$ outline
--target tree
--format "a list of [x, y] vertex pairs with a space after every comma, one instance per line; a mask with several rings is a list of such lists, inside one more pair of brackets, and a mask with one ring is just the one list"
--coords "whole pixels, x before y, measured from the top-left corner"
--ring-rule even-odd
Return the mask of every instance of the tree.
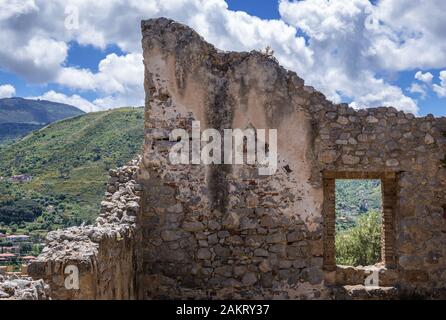
[[35, 201], [26, 199], [21, 199], [21, 200], [0, 202], [0, 221], [7, 225], [19, 224], [23, 222], [30, 222], [42, 214], [43, 210], [41, 206]]
[[358, 217], [356, 225], [339, 233], [336, 237], [336, 256], [337, 264], [344, 265], [361, 266], [372, 265], [380, 261], [381, 255], [381, 216], [379, 212], [374, 211], [370, 211], [366, 214]]

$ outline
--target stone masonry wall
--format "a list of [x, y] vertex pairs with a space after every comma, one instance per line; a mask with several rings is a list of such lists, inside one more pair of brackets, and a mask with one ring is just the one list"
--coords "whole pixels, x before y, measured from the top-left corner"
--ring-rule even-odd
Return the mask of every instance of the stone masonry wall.
[[[328, 295], [323, 285], [324, 275], [322, 269], [323, 242], [322, 211], [323, 194], [319, 182], [313, 183], [312, 175], [318, 165], [312, 152], [311, 115], [305, 106], [303, 81], [294, 74], [283, 69], [274, 60], [260, 53], [223, 53], [206, 43], [191, 29], [166, 19], [143, 22], [143, 43], [146, 72], [145, 86], [148, 98], [146, 112], [146, 138], [142, 169], [147, 175], [143, 176], [144, 196], [142, 225], [144, 258], [143, 262], [144, 286], [143, 297], [233, 297], [252, 298], [256, 297], [317, 298]], [[174, 143], [169, 141], [168, 133], [175, 128], [190, 129], [193, 120], [200, 120], [202, 128], [215, 128], [219, 130], [227, 128], [278, 128], [279, 170], [273, 176], [259, 176], [256, 165], [170, 165], [167, 152]]]
[[[398, 273], [397, 283], [403, 290], [426, 292], [431, 292], [444, 289], [446, 282], [446, 254], [445, 247], [446, 217], [445, 213], [446, 193], [446, 170], [443, 162], [446, 152], [446, 118], [435, 118], [430, 115], [416, 119], [412, 114], [400, 112], [393, 108], [375, 108], [356, 111], [344, 105], [338, 106], [333, 105], [321, 97], [315, 96], [310, 107], [318, 133], [315, 139], [315, 147], [321, 167], [332, 178], [347, 173], [372, 173], [377, 173], [383, 181], [384, 231], [384, 248], [388, 247], [383, 257]], [[393, 216], [386, 218], [386, 206], [395, 206]], [[385, 174], [394, 173], [394, 179], [385, 179]]]
[[[334, 179], [357, 178], [381, 179], [383, 183], [383, 263], [375, 268], [380, 272], [380, 285], [397, 286], [403, 292], [418, 293], [434, 296], [442, 293], [446, 286], [445, 233], [446, 173], [442, 162], [446, 153], [446, 119], [429, 116], [419, 119], [390, 107], [356, 110], [344, 105], [335, 105], [292, 73], [280, 67], [273, 57], [258, 52], [242, 53], [219, 51], [186, 26], [164, 18], [142, 22], [144, 58], [146, 70], [146, 137], [142, 171], [146, 173], [143, 184], [145, 192], [142, 213], [143, 245], [143, 297], [259, 297], [312, 298], [328, 296], [327, 289], [332, 285], [360, 285], [373, 268], [353, 269], [337, 267], [334, 260]], [[272, 176], [258, 176], [256, 166], [218, 165], [170, 165], [167, 152], [174, 143], [169, 141], [168, 133], [175, 128], [190, 129], [193, 120], [201, 121], [201, 128], [278, 129], [279, 170]]]

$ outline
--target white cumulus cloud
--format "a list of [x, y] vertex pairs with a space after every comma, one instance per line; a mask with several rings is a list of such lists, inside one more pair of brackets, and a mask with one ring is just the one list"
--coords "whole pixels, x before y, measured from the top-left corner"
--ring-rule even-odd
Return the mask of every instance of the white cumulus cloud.
[[96, 105], [76, 94], [69, 96], [62, 93], [56, 92], [52, 90], [47, 92], [40, 96], [34, 97], [28, 97], [28, 99], [39, 100], [46, 100], [61, 103], [68, 104], [77, 107], [85, 112], [89, 112], [98, 111], [102, 109]]
[[16, 92], [15, 87], [9, 84], [4, 84], [6, 85], [0, 85], [0, 98], [11, 98], [11, 97], [15, 96]]
[[382, 27], [375, 16], [378, 9], [367, 0], [354, 0], [350, 1], [334, 0], [330, 1], [324, 0], [290, 1], [282, 0], [279, 9], [282, 17], [285, 21], [303, 31], [309, 38], [308, 47], [313, 52], [314, 64], [299, 72], [312, 85], [320, 89], [331, 99], [336, 102], [340, 102], [346, 97], [351, 98], [353, 107], [375, 107], [385, 105], [391, 105], [399, 109], [415, 113], [419, 110], [416, 101], [405, 95], [401, 88], [391, 84], [377, 76], [377, 71], [385, 64], [376, 49], [377, 43], [387, 40], [392, 36], [386, 28]]
[[425, 99], [427, 97], [427, 93], [428, 89], [425, 85], [417, 83], [412, 83], [410, 87], [409, 86], [408, 91], [414, 94], [418, 94], [420, 95], [422, 99]]
[[56, 82], [65, 86], [76, 89], [94, 91], [99, 93], [100, 97], [93, 102], [97, 107], [103, 109], [124, 106], [144, 106], [144, 92], [143, 88], [144, 74], [144, 67], [142, 61], [142, 55], [137, 53], [120, 56], [113, 54], [108, 55], [105, 59], [101, 60], [98, 66], [98, 72], [94, 73], [87, 69], [70, 68], [62, 68], [56, 78]]
[[375, 53], [379, 60], [381, 66], [391, 70], [408, 70], [416, 68], [423, 69], [436, 68], [440, 68], [444, 67], [446, 56], [446, 19], [444, 19], [444, 12], [446, 12], [446, 1], [442, 0], [431, 0], [427, 1], [415, 0], [380, 0], [374, 11], [374, 16], [381, 34], [375, 44]]
[[57, 83], [73, 88], [87, 90], [102, 91], [108, 93], [124, 93], [140, 87], [143, 82], [144, 73], [144, 69], [142, 61], [142, 54], [129, 54], [122, 56], [118, 56], [115, 54], [110, 54], [104, 59], [100, 61], [97, 73], [93, 73], [88, 69], [81, 69], [70, 67], [61, 69], [56, 79]]
[[420, 71], [418, 71], [415, 75], [415, 79], [419, 80], [420, 81], [429, 84], [432, 82], [433, 78], [433, 77], [432, 73], [428, 72], [424, 73]]
[[[99, 97], [92, 103], [97, 107], [141, 104], [144, 97], [142, 78], [140, 20], [163, 16], [174, 19], [192, 27], [207, 40], [223, 50], [246, 50], [261, 49], [271, 45], [279, 62], [286, 67], [295, 71], [308, 82], [336, 102], [349, 101], [356, 106], [376, 106], [389, 104], [399, 109], [414, 112], [418, 110], [417, 102], [409, 97], [397, 86], [381, 75], [416, 69], [420, 70], [446, 68], [446, 20], [444, 16], [446, 1], [380, 0], [374, 5], [367, 0], [305, 0], [299, 1], [279, 0], [281, 19], [271, 20], [261, 19], [242, 12], [229, 11], [225, 0], [98, 0], [94, 1], [80, 0], [12, 0], [0, 1], [0, 43], [0, 68], [14, 73], [31, 82], [42, 83], [55, 83], [74, 90], [80, 95], [85, 91], [94, 91]], [[98, 72], [66, 66], [69, 41], [104, 49], [111, 44], [117, 45], [125, 54], [121, 55], [109, 55], [100, 62]], [[66, 28], [67, 7], [77, 9], [78, 28]], [[420, 72], [417, 80], [429, 83], [429, 73]], [[438, 94], [442, 94], [444, 86], [437, 84], [432, 87]]]
[[446, 97], [446, 70], [442, 71], [441, 71], [439, 75], [440, 82], [439, 86], [438, 84], [434, 84], [433, 87], [433, 89], [439, 97], [444, 98], [442, 97]]

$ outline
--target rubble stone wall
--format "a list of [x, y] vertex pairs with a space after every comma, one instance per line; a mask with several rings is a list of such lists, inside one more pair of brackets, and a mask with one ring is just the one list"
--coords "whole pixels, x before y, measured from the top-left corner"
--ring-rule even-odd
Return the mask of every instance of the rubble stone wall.
[[49, 299], [49, 286], [41, 279], [35, 281], [31, 278], [27, 276], [22, 275], [10, 274], [4, 274], [0, 273], [0, 300], [45, 300]]
[[[76, 227], [50, 232], [47, 237], [47, 245], [38, 259], [29, 266], [28, 271], [31, 276], [36, 279], [42, 279], [51, 287], [51, 299], [135, 299], [137, 295], [137, 251], [136, 246], [138, 235], [136, 226], [140, 210], [141, 187], [136, 181], [136, 177], [139, 166], [139, 158], [117, 170], [111, 170], [105, 198], [101, 205], [101, 211], [94, 225]], [[78, 278], [78, 286], [73, 287], [73, 283], [65, 283], [70, 279], [70, 266], [76, 267], [78, 271], [78, 277], [74, 273], [72, 276]]]

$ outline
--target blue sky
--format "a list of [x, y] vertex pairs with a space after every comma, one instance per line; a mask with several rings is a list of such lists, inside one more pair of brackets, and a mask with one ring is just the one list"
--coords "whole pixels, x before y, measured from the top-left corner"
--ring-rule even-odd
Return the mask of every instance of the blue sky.
[[264, 0], [260, 1], [256, 0], [226, 0], [227, 3], [230, 10], [239, 11], [244, 11], [251, 15], [259, 17], [265, 19], [280, 19], [280, 17], [278, 5], [278, 1], [270, 0]]
[[[104, 49], [96, 48], [91, 45], [79, 45], [77, 42], [73, 41], [68, 43], [69, 49], [67, 59], [64, 64], [71, 67], [86, 68], [94, 72], [98, 72], [98, 65], [101, 60], [105, 59], [107, 55], [114, 53], [118, 55], [125, 54], [120, 48], [115, 45], [111, 45]], [[0, 84], [9, 83], [15, 87], [17, 96], [26, 97], [30, 97], [39, 96], [49, 90], [54, 90], [69, 95], [77, 91], [66, 87], [52, 83], [34, 84], [36, 83], [29, 82], [17, 75], [0, 69]], [[99, 96], [94, 91], [85, 91], [81, 93], [83, 97], [89, 100], [94, 100]]]
[[[15, 96], [46, 98], [74, 104], [79, 103], [84, 110], [89, 111], [142, 103], [143, 99], [142, 83], [140, 65], [139, 30], [139, 18], [155, 16], [166, 16], [191, 25], [209, 41], [225, 50], [243, 50], [258, 49], [270, 44], [276, 52], [278, 60], [286, 67], [294, 70], [310, 84], [336, 102], [348, 102], [360, 107], [391, 104], [404, 110], [424, 115], [431, 113], [438, 116], [446, 116], [446, 71], [440, 79], [440, 72], [446, 69], [446, 61], [440, 58], [446, 54], [436, 31], [441, 25], [420, 24], [421, 19], [409, 20], [416, 14], [422, 15], [433, 7], [413, 7], [414, 12], [403, 16], [397, 10], [403, 10], [398, 1], [390, 1], [391, 7], [383, 8], [379, 1], [355, 0], [348, 3], [341, 0], [307, 0], [298, 2], [283, 0], [281, 4], [275, 0], [226, 0], [227, 8], [223, 0], [190, 0], [186, 11], [167, 0], [161, 5], [156, 1], [157, 8], [148, 8], [143, 13], [129, 7], [130, 15], [134, 16], [134, 29], [129, 17], [123, 15], [122, 22], [115, 16], [124, 11], [111, 1], [109, 9], [114, 15], [94, 20], [95, 8], [77, 7], [79, 23], [87, 28], [69, 32], [48, 26], [48, 17], [43, 16], [35, 7], [53, 6], [63, 12], [63, 1], [58, 5], [41, 0], [27, 0], [34, 5], [27, 6], [17, 0], [16, 5], [6, 9], [6, 19], [0, 15], [0, 30], [6, 29], [9, 37], [17, 37], [17, 45], [30, 47], [31, 37], [21, 45], [19, 38], [24, 30], [14, 29], [14, 21], [23, 17], [24, 21], [34, 21], [35, 37], [47, 36], [48, 45], [61, 50], [59, 55], [53, 54], [50, 48], [36, 52], [37, 58], [21, 61], [21, 57], [8, 57], [0, 51], [0, 97], [2, 86], [13, 86]], [[379, 16], [379, 24], [386, 26], [383, 30], [361, 31], [368, 16]], [[122, 30], [107, 30], [107, 23], [116, 23]], [[438, 12], [443, 9], [444, 2], [434, 1]], [[394, 15], [402, 17], [400, 25], [391, 21]], [[258, 38], [249, 39], [244, 34], [259, 34]], [[50, 17], [55, 20], [67, 18], [63, 15]], [[29, 72], [19, 66], [30, 64]], [[42, 57], [51, 62], [42, 66]], [[138, 75], [132, 76], [131, 70], [138, 70]], [[420, 71], [423, 77], [415, 78], [415, 74]], [[234, 31], [232, 26], [240, 27], [240, 32]], [[380, 49], [388, 45], [389, 53]], [[12, 96], [11, 89], [3, 95]], [[245, 11], [245, 16], [233, 11]], [[93, 30], [98, 33], [93, 35], [88, 30]], [[409, 47], [408, 43], [414, 43], [413, 48]], [[127, 78], [135, 78], [127, 83]], [[424, 48], [419, 54], [415, 51]]]

